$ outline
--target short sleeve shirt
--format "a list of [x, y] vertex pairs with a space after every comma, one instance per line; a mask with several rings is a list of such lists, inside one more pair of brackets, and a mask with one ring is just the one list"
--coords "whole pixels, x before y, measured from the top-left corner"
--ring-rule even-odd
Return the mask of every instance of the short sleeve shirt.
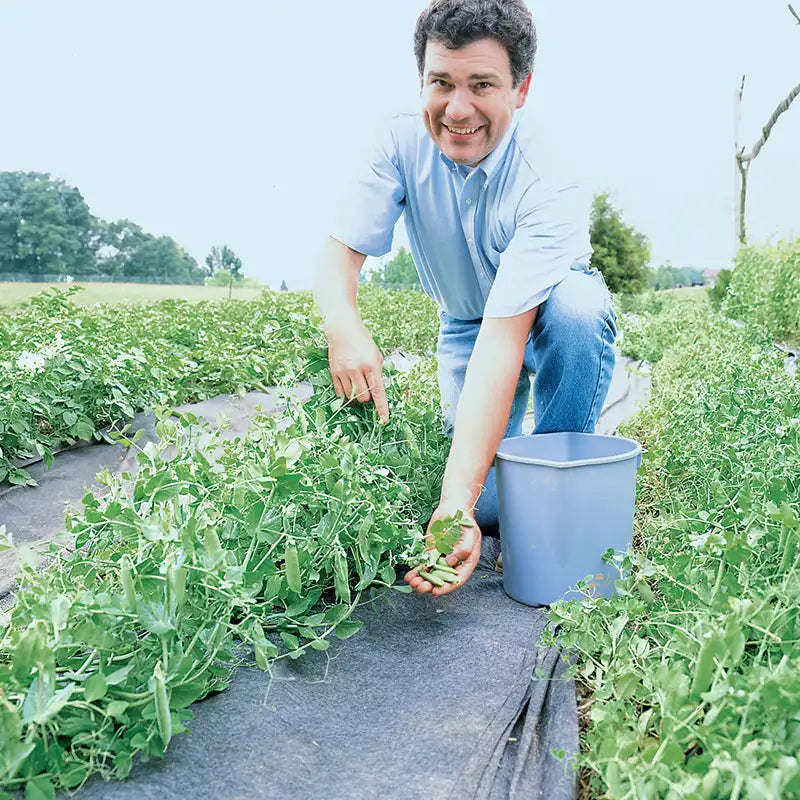
[[411, 251], [425, 292], [449, 315], [461, 320], [514, 316], [538, 306], [571, 269], [588, 266], [591, 253], [589, 238], [589, 196], [565, 176], [537, 146], [517, 111], [501, 142], [481, 163], [472, 168], [454, 163], [438, 149], [425, 127], [420, 113], [395, 115], [361, 175], [356, 178], [342, 202], [331, 236], [356, 251], [371, 256], [382, 256], [391, 250], [394, 226], [403, 212]]

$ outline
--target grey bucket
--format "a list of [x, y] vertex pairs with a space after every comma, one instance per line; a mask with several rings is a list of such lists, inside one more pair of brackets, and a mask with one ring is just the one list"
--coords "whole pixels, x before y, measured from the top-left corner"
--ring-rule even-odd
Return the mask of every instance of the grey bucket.
[[509, 597], [529, 605], [547, 605], [559, 599], [572, 599], [583, 595], [575, 588], [578, 581], [591, 575], [587, 591], [595, 596], [611, 596], [615, 592], [614, 581], [620, 575], [615, 565], [603, 563], [602, 554], [610, 548], [625, 552], [632, 542], [636, 473], [641, 463], [642, 448], [638, 442], [621, 437], [572, 432], [558, 432], [511, 437], [502, 441], [495, 460], [504, 588]]

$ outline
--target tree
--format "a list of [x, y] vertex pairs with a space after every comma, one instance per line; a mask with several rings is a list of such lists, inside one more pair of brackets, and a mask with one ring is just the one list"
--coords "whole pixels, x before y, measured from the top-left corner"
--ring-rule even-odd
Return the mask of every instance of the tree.
[[416, 267], [412, 256], [406, 249], [401, 247], [399, 251], [392, 259], [373, 271], [370, 276], [370, 282], [387, 288], [398, 289], [420, 289], [421, 285]]
[[590, 236], [593, 252], [590, 265], [601, 270], [610, 291], [621, 293], [636, 293], [642, 291], [648, 283], [648, 274], [646, 268], [650, 255], [650, 246], [647, 238], [632, 227], [624, 224], [620, 212], [611, 204], [607, 192], [595, 195], [592, 206]]
[[138, 224], [126, 219], [108, 223], [101, 223], [100, 238], [102, 245], [97, 253], [101, 273], [115, 280], [128, 278], [150, 280], [155, 283], [202, 283], [203, 273], [194, 259], [169, 236], [157, 237], [144, 231]]
[[655, 290], [671, 289], [680, 286], [690, 286], [698, 283], [702, 283], [703, 277], [702, 270], [695, 268], [688, 267], [680, 268], [674, 267], [667, 261], [666, 263], [654, 269], [649, 271], [649, 286]]
[[101, 222], [100, 227], [100, 236], [102, 244], [98, 252], [98, 256], [102, 273], [112, 278], [119, 278], [133, 275], [140, 271], [134, 266], [136, 255], [147, 241], [148, 235], [139, 225], [127, 219], [112, 222]]
[[282, 280], [281, 283], [280, 287], [280, 291], [288, 291], [288, 285], [287, 285], [285, 280]]
[[240, 280], [242, 276], [240, 272], [242, 265], [241, 261], [230, 248], [226, 245], [219, 246], [215, 245], [211, 249], [205, 261], [209, 276], [213, 276], [217, 271], [225, 271], [229, 272], [229, 300], [232, 294], [232, 287], [234, 280]]
[[2, 172], [0, 176], [0, 273], [24, 273], [34, 279], [50, 275], [86, 275], [96, 272], [96, 222], [78, 189], [45, 173], [29, 172]]
[[[742, 99], [745, 81], [743, 74], [737, 98], [736, 110], [735, 155], [738, 173], [739, 196], [736, 223], [737, 238], [740, 245], [746, 244], [746, 234], [745, 215], [748, 172], [752, 161], [757, 157], [767, 140], [780, 115], [786, 111], [794, 100], [800, 93], [800, 83], [794, 86], [786, 97], [775, 109], [762, 130], [762, 135], [750, 151], [745, 153], [745, 146], [739, 147], [739, 129]], [[800, 18], [790, 3], [787, 7], [800, 26]]]

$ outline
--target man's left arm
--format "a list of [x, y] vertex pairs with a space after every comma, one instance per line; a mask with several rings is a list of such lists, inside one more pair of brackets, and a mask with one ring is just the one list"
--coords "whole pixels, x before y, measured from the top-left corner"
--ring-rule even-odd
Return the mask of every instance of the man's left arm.
[[[506, 428], [522, 366], [526, 341], [535, 321], [538, 307], [513, 316], [501, 318], [484, 318], [468, 366], [456, 413], [453, 440], [445, 471], [440, 502], [431, 521], [456, 513], [460, 509], [472, 514]], [[446, 561], [452, 566], [465, 562], [458, 568], [459, 582], [436, 588], [413, 570], [407, 574], [406, 581], [420, 593], [445, 594], [463, 584], [473, 572], [480, 556], [481, 532], [475, 525], [471, 528], [464, 528], [462, 538]]]

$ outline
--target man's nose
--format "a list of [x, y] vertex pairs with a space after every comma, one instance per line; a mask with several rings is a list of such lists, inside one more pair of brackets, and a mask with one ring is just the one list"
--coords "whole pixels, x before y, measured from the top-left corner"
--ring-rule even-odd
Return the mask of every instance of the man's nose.
[[473, 106], [467, 92], [456, 89], [452, 94], [448, 101], [446, 112], [447, 116], [454, 121], [470, 118], [473, 111]]

